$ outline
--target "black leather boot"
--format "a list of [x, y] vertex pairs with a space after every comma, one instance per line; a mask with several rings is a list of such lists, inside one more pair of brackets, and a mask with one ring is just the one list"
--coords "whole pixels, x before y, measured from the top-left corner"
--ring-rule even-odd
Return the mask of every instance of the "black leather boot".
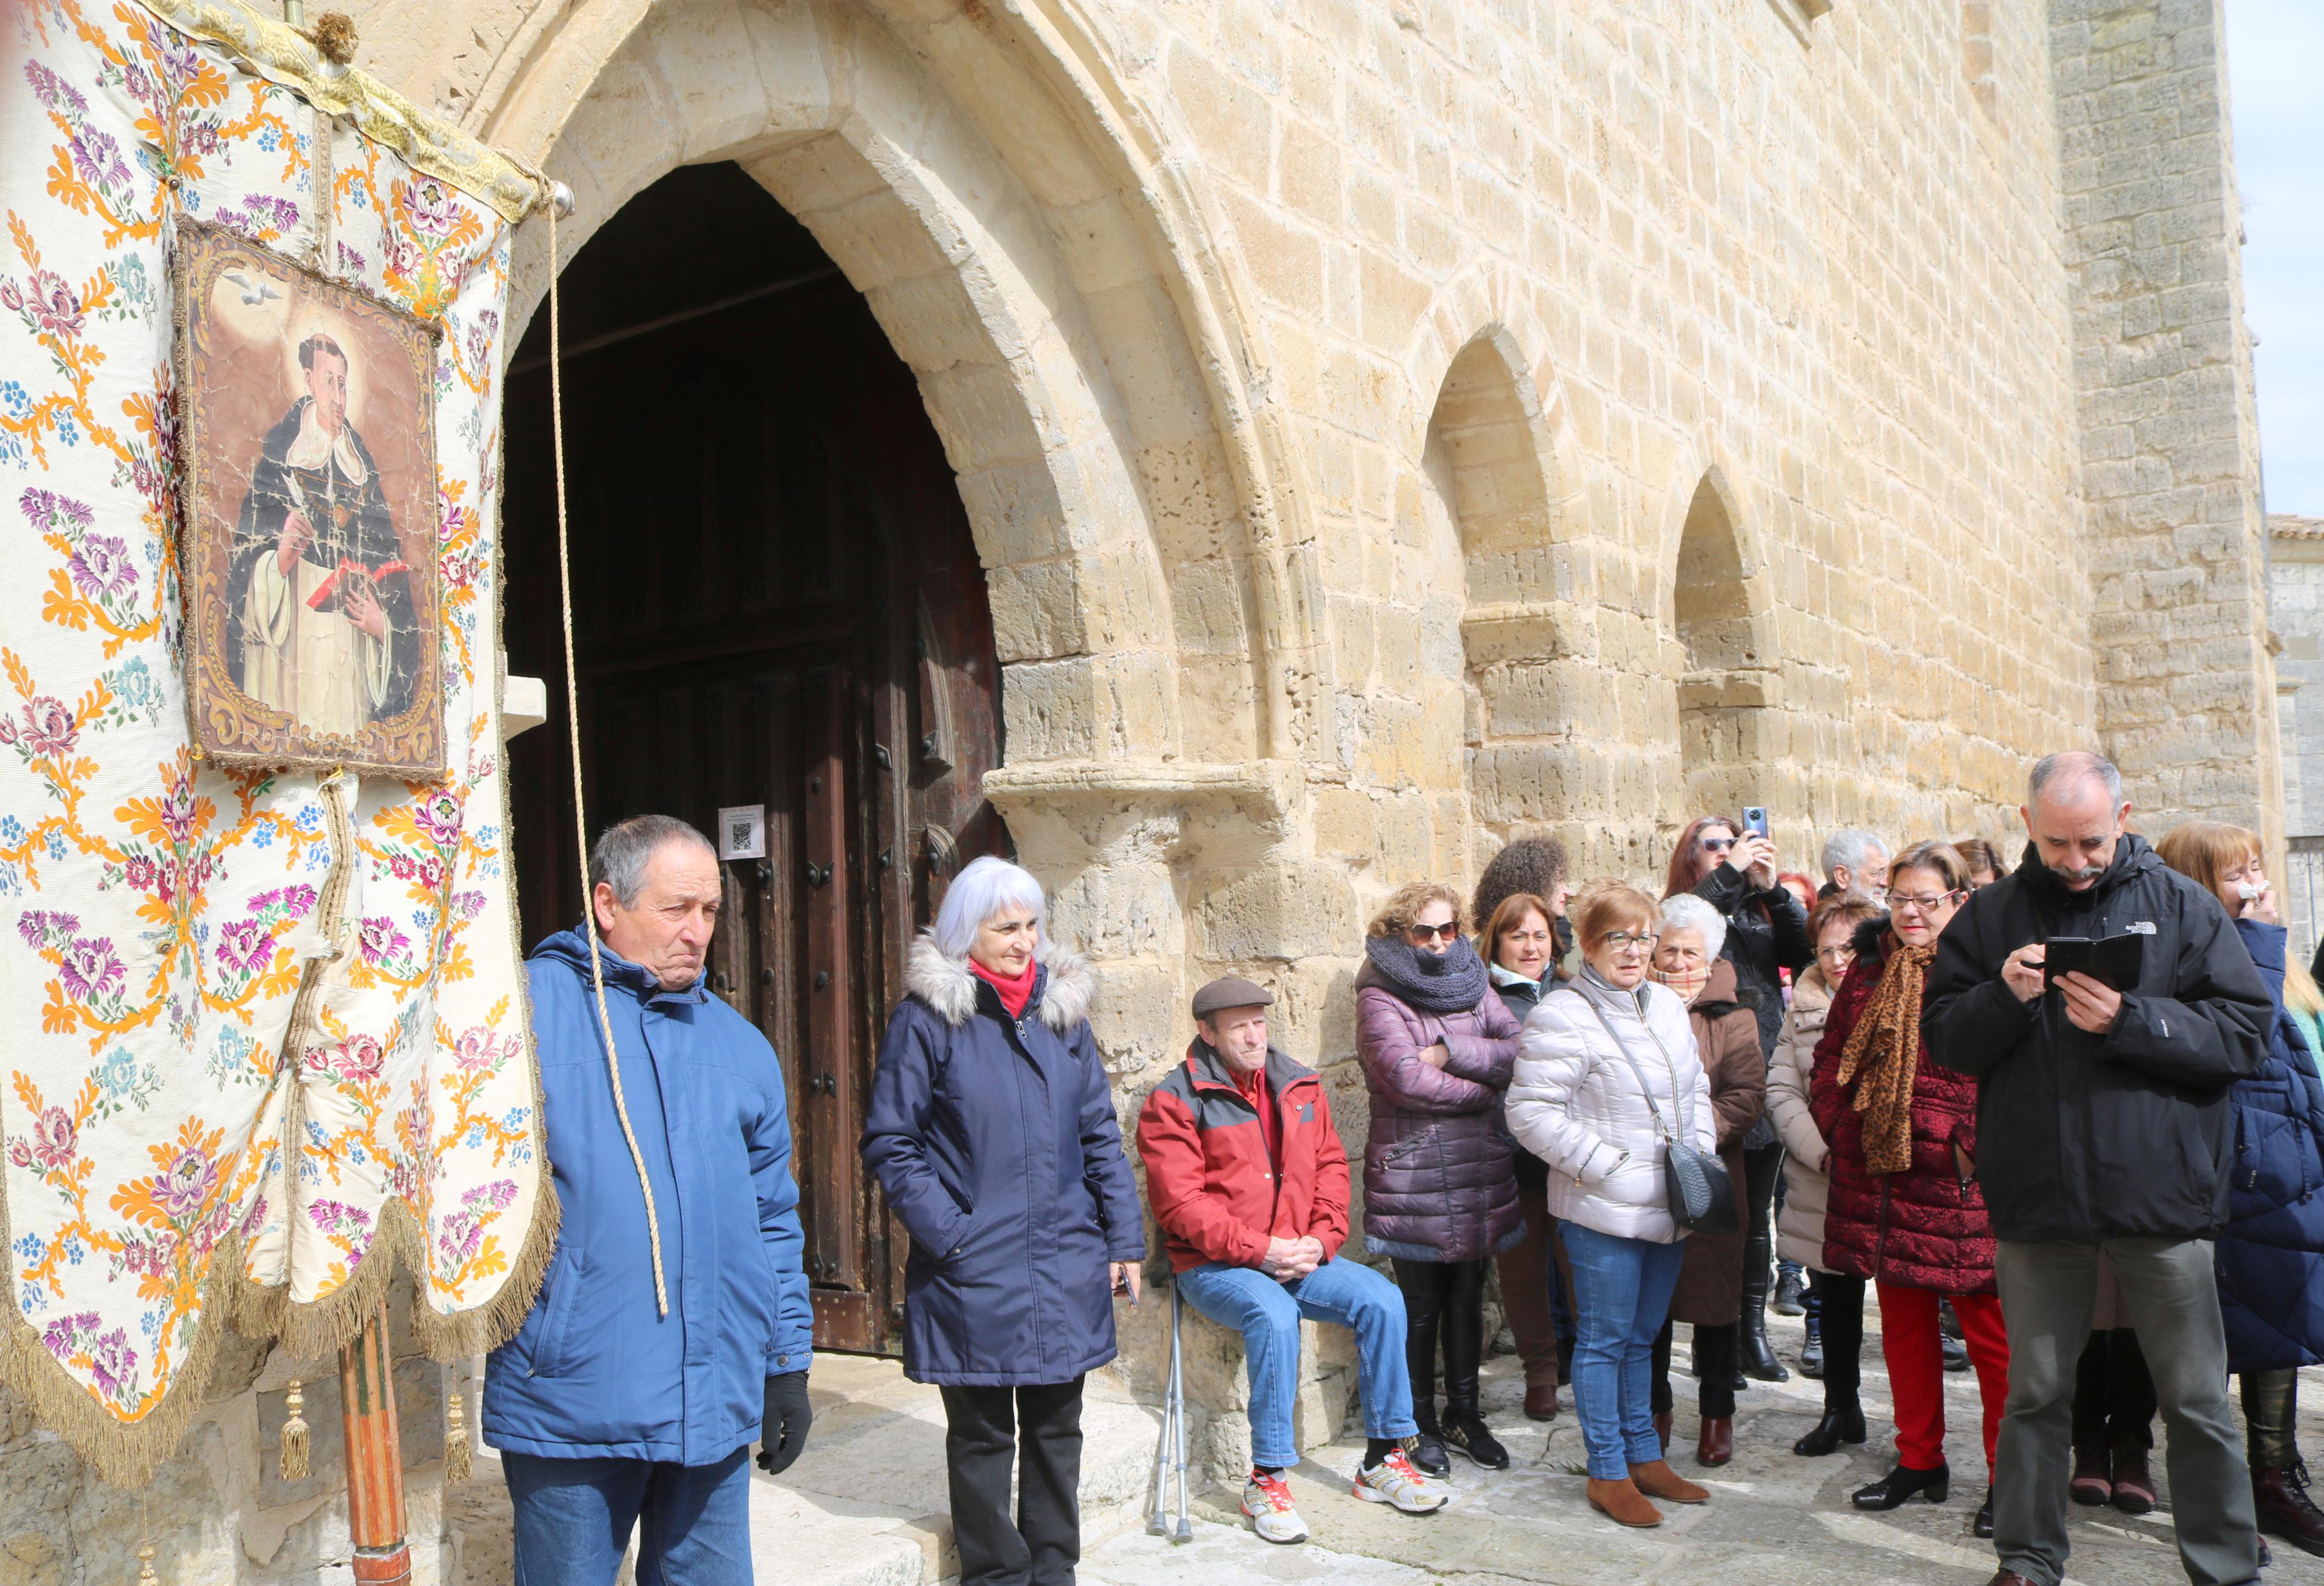
[[1738, 1366], [1745, 1376], [1763, 1382], [1784, 1382], [1791, 1374], [1778, 1359], [1768, 1340], [1766, 1329], [1766, 1307], [1770, 1286], [1773, 1247], [1771, 1229], [1756, 1229], [1748, 1245], [1742, 1296]]
[[1852, 1402], [1842, 1406], [1828, 1405], [1817, 1426], [1794, 1443], [1794, 1452], [1801, 1457], [1821, 1457], [1834, 1453], [1843, 1444], [1860, 1445], [1867, 1440], [1868, 1427], [1860, 1405]]
[[1439, 1434], [1444, 1444], [1461, 1451], [1480, 1467], [1490, 1470], [1507, 1469], [1511, 1462], [1506, 1449], [1491, 1434], [1480, 1411], [1480, 1369], [1483, 1343], [1481, 1310], [1470, 1308], [1464, 1293], [1447, 1306], [1440, 1320], [1445, 1373], [1445, 1407]]
[[1821, 1317], [1811, 1311], [1805, 1317], [1805, 1339], [1800, 1359], [1801, 1376], [1812, 1379], [1821, 1379], [1824, 1373], [1824, 1352], [1821, 1332]]
[[1915, 1495], [1924, 1495], [1931, 1503], [1944, 1504], [1949, 1494], [1949, 1467], [1941, 1464], [1932, 1470], [1914, 1470], [1899, 1465], [1880, 1480], [1857, 1490], [1850, 1500], [1860, 1510], [1883, 1511], [1896, 1508]]

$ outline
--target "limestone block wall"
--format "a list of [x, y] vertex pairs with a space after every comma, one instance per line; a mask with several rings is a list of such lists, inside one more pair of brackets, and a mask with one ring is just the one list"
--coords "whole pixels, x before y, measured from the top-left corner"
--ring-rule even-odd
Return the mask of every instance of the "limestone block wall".
[[2282, 770], [2285, 787], [2284, 836], [2324, 836], [2324, 520], [2271, 513], [2269, 584], [2272, 625], [2283, 648], [2274, 662], [2280, 683]]
[[2218, 0], [2057, 0], [2050, 8], [2063, 167], [2064, 255], [2073, 287], [2076, 384], [2082, 420], [2082, 482], [2091, 579], [2089, 622], [2100, 668], [2097, 724], [2101, 741], [2125, 770], [2150, 831], [2193, 816], [2229, 820], [2282, 836], [2273, 675], [2266, 642], [2266, 555], [2249, 340], [2242, 320], [2239, 213], [2227, 121], [2222, 6]]
[[[351, 1563], [337, 1362], [297, 1361], [228, 1332], [223, 1338], [206, 1406], [195, 1417], [180, 1452], [142, 1494], [109, 1487], [54, 1434], [34, 1428], [27, 1408], [0, 1389], [0, 1581], [14, 1586], [79, 1586], [136, 1581], [141, 1542], [151, 1540], [158, 1579], [181, 1586], [291, 1586], [346, 1578]], [[472, 1431], [476, 1400], [471, 1365], [447, 1369], [423, 1356], [410, 1334], [406, 1287], [392, 1286], [391, 1327], [415, 1586], [507, 1580], [505, 1560], [471, 1570], [464, 1563], [458, 1515], [465, 1488], [444, 1485], [445, 1393], [454, 1378], [466, 1385]], [[280, 1437], [286, 1388], [300, 1378], [311, 1434], [310, 1475], [296, 1484], [280, 1480]]]

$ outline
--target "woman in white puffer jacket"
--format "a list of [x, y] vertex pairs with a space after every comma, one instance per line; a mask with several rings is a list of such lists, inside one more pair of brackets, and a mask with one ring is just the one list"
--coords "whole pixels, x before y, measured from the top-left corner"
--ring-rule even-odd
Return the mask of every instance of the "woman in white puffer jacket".
[[1661, 909], [1651, 896], [1629, 883], [1607, 881], [1588, 888], [1570, 909], [1585, 958], [1580, 976], [1543, 1000], [1528, 1018], [1504, 1110], [1511, 1135], [1549, 1166], [1548, 1206], [1564, 1230], [1581, 1318], [1571, 1378], [1588, 1454], [1590, 1503], [1622, 1525], [1654, 1526], [1663, 1517], [1648, 1498], [1700, 1504], [1708, 1493], [1669, 1469], [1653, 1418], [1651, 1354], [1679, 1277], [1683, 1252], [1665, 1195], [1665, 1129], [1707, 1154], [1716, 1151], [1716, 1121], [1684, 1003], [1668, 989], [1647, 980]]

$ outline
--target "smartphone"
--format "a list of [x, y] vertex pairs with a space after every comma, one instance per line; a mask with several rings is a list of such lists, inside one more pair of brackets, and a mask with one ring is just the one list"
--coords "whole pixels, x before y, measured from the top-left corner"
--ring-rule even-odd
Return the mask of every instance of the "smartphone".
[[1770, 836], [1766, 809], [1763, 807], [1746, 807], [1742, 812], [1743, 825], [1747, 834], [1765, 838]]

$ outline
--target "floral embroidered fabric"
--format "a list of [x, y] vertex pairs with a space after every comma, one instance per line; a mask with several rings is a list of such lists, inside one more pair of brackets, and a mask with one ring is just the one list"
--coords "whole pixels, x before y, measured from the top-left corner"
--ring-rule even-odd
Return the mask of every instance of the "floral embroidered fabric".
[[[12, 1282], [0, 1321], [0, 1372], [109, 1477], [136, 1480], [169, 1452], [197, 1403], [217, 1328], [227, 1319], [314, 1355], [346, 1338], [396, 1265], [416, 1275], [415, 1331], [439, 1358], [488, 1347], [521, 1322], [555, 1235], [512, 914], [497, 701], [499, 382], [512, 226], [501, 212], [126, 0], [35, 0], [0, 17], [0, 514], [22, 556], [0, 588], [0, 1204]], [[180, 217], [198, 218], [444, 327], [434, 366], [435, 510], [448, 779], [439, 782], [219, 770], [192, 757], [181, 669], [170, 253]]]

